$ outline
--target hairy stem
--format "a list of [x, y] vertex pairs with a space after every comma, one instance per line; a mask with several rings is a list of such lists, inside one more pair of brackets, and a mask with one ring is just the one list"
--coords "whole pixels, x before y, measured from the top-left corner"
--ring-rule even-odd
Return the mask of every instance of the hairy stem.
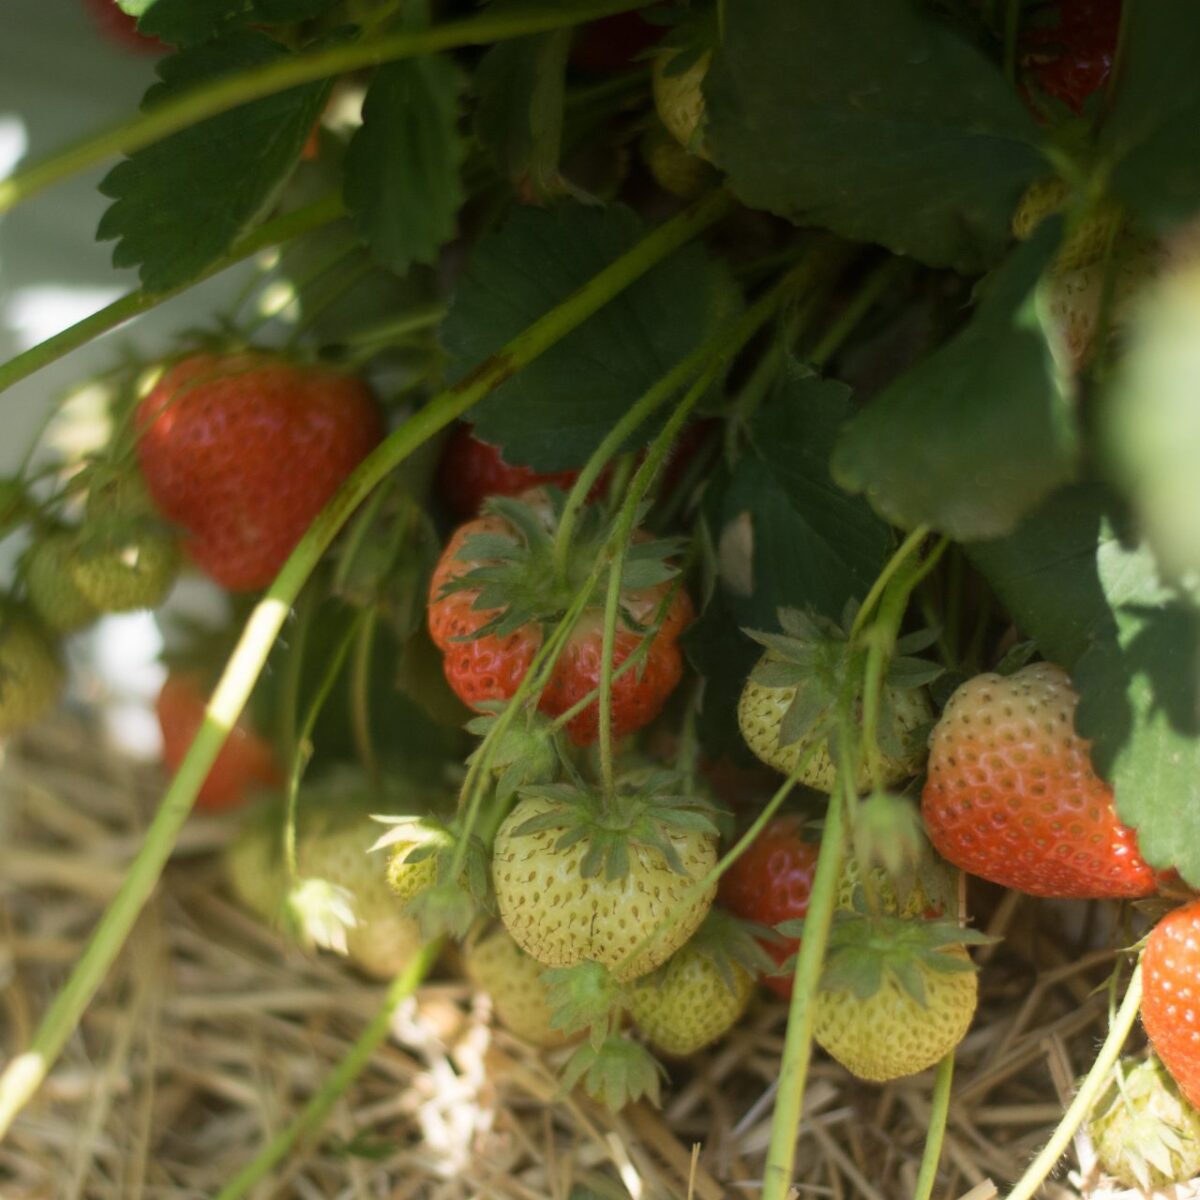
[[810, 1060], [817, 992], [834, 911], [844, 840], [844, 792], [853, 789], [853, 779], [840, 779], [829, 802], [801, 943], [797, 957], [784, 1046], [764, 1178], [762, 1200], [786, 1200], [790, 1193], [796, 1142]]
[[950, 1050], [940, 1062], [936, 1073], [928, 1126], [922, 1159], [913, 1195], [913, 1200], [930, 1200], [936, 1179], [947, 1123], [954, 1069], [954, 1051]]
[[1139, 963], [1132, 976], [1122, 1004], [1096, 1057], [1073, 1100], [1049, 1140], [1010, 1192], [1006, 1200], [1032, 1200], [1067, 1149], [1068, 1145], [1098, 1097], [1119, 1057], [1125, 1042], [1137, 1018], [1142, 994], [1142, 969]]
[[123, 153], [127, 155], [200, 122], [250, 102], [305, 84], [394, 61], [463, 46], [486, 44], [570, 26], [638, 7], [643, 0], [580, 0], [570, 5], [531, 6], [522, 12], [507, 8], [420, 30], [410, 30], [289, 56], [252, 70], [222, 76], [151, 108], [98, 134], [73, 143], [56, 154], [33, 163], [0, 182], [0, 215], [59, 182]]
[[241, 712], [296, 597], [321, 558], [352, 513], [397, 465], [487, 394], [574, 329], [645, 272], [713, 223], [732, 202], [719, 192], [705, 198], [663, 224], [525, 330], [456, 385], [440, 394], [390, 435], [358, 467], [313, 522], [250, 617], [208, 705], [204, 721], [166, 793], [119, 890], [106, 911], [68, 979], [44, 1017], [26, 1051], [14, 1058], [0, 1075], [0, 1138], [40, 1085], [78, 1023], [155, 886], [212, 763]]
[[673, 367], [631, 406], [608, 432], [581, 471], [568, 496], [555, 537], [554, 548], [555, 568], [560, 578], [565, 578], [567, 558], [578, 517], [606, 465], [630, 436], [634, 433], [683, 386], [697, 374], [731, 358], [740, 351], [794, 289], [807, 279], [809, 272], [803, 265], [786, 274], [724, 331], [693, 351]]
[[241, 1200], [281, 1162], [299, 1142], [322, 1126], [338, 1099], [365, 1068], [373, 1055], [386, 1038], [397, 1010], [416, 990], [432, 966], [442, 947], [441, 939], [436, 939], [423, 946], [411, 963], [389, 986], [382, 1006], [338, 1065], [293, 1121], [269, 1142], [216, 1196], [214, 1200]]
[[151, 293], [141, 289], [131, 292], [57, 334], [26, 350], [0, 365], [0, 392], [85, 344], [131, 319], [154, 308], [191, 287], [272, 246], [295, 239], [330, 224], [345, 213], [340, 196], [332, 195], [295, 211], [269, 221], [236, 243], [226, 255], [191, 281], [165, 292]]

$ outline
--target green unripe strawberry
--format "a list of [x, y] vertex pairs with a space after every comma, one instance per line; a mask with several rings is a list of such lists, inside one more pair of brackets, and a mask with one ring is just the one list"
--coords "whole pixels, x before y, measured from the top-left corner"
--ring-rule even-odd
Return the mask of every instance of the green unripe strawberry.
[[1150, 1192], [1189, 1180], [1200, 1173], [1200, 1113], [1180, 1095], [1178, 1086], [1155, 1056], [1139, 1062], [1131, 1059], [1122, 1061], [1120, 1087], [1114, 1078], [1093, 1109], [1088, 1128], [1103, 1170], [1124, 1186]]
[[273, 925], [278, 921], [285, 896], [286, 882], [281, 850], [281, 829], [276, 808], [268, 805], [264, 810], [251, 813], [225, 850], [223, 860], [226, 880], [231, 894], [242, 906], [265, 922]]
[[841, 913], [834, 925], [820, 988], [814, 1006], [814, 1040], [859, 1079], [881, 1082], [917, 1073], [935, 1064], [956, 1046], [969, 1027], [976, 1008], [978, 980], [963, 942], [981, 940], [978, 935], [949, 923]]
[[21, 567], [27, 600], [32, 610], [48, 630], [62, 634], [74, 632], [93, 622], [99, 614], [97, 608], [80, 590], [73, 576], [72, 563], [76, 550], [75, 538], [71, 532], [60, 530], [38, 538], [23, 557]]
[[[760, 760], [789, 776], [814, 740], [814, 736], [803, 736], [787, 745], [779, 745], [781, 724], [797, 696], [797, 687], [769, 687], [756, 683], [752, 677], [745, 686], [738, 707], [739, 726], [749, 748]], [[924, 692], [895, 690], [888, 696], [897, 734], [903, 739], [926, 726], [933, 714]], [[799, 776], [800, 783], [827, 793], [831, 792], [836, 778], [836, 769], [827, 747], [823, 744], [815, 752]], [[897, 783], [917, 773], [921, 768], [922, 754], [917, 744], [899, 756], [881, 755], [882, 783], [886, 786]], [[855, 786], [860, 791], [870, 786], [872, 779], [865, 765], [859, 771]], [[765, 655], [762, 664], [771, 660]]]
[[468, 975], [475, 986], [489, 995], [497, 1018], [512, 1033], [536, 1046], [551, 1047], [562, 1045], [572, 1039], [551, 1024], [553, 1013], [547, 1001], [546, 986], [540, 977], [546, 968], [523, 951], [504, 929], [499, 928], [464, 948], [464, 964]]
[[556, 784], [529, 788], [498, 830], [493, 847], [493, 880], [499, 915], [515, 941], [538, 961], [549, 966], [568, 967], [591, 960], [610, 968], [622, 982], [637, 978], [667, 959], [699, 927], [715, 896], [715, 884], [693, 900], [677, 924], [627, 964], [624, 960], [716, 862], [717, 832], [701, 803], [662, 791], [676, 777], [659, 774], [621, 780], [611, 797]]
[[105, 518], [87, 522], [81, 527], [75, 553], [69, 561], [71, 576], [80, 593], [100, 612], [119, 612], [158, 607], [165, 600], [175, 581], [181, 562], [177, 541], [164, 526], [149, 518]]
[[665, 191], [681, 199], [688, 200], [695, 199], [715, 181], [716, 173], [711, 165], [702, 157], [690, 153], [662, 128], [655, 126], [647, 130], [639, 143], [641, 156], [655, 181]]
[[[846, 628], [821, 616], [783, 609], [778, 616], [784, 633], [747, 632], [767, 648], [743, 688], [738, 707], [739, 726], [748, 747], [761, 761], [787, 775], [795, 773], [802, 757], [812, 751], [798, 777], [800, 783], [830, 793], [838, 775], [828, 743], [845, 678], [862, 678], [863, 647], [852, 644]], [[918, 772], [925, 754], [923, 732], [932, 714], [922, 685], [939, 674], [940, 669], [922, 659], [903, 657], [909, 646], [925, 646], [924, 634], [901, 640], [884, 682], [877, 725], [882, 786], [890, 786]], [[864, 761], [854, 785], [861, 792], [875, 781]]]
[[652, 75], [652, 87], [655, 106], [663, 125], [681, 147], [703, 158], [708, 158], [702, 144], [705, 107], [702, 85], [711, 64], [711, 52], [702, 53], [681, 71], [674, 67], [679, 51], [667, 51], [655, 57]]
[[659, 1051], [674, 1057], [686, 1057], [723, 1037], [743, 1015], [754, 993], [758, 972], [775, 966], [755, 941], [727, 914], [714, 908], [695, 936], [655, 972], [638, 981], [629, 991], [629, 1010], [636, 1025]]
[[371, 851], [383, 828], [369, 814], [376, 805], [352, 788], [326, 786], [301, 792], [297, 808], [297, 866], [300, 883], [299, 895], [288, 896], [288, 880], [283, 858], [283, 804], [278, 801], [263, 806], [251, 814], [225, 853], [225, 870], [231, 893], [246, 908], [269, 923], [291, 923], [301, 940], [343, 953], [364, 973], [387, 979], [405, 967], [422, 942], [416, 922], [406, 916], [387, 883], [385, 858]]
[[405, 916], [387, 880], [384, 860], [381, 855], [369, 853], [378, 839], [381, 827], [366, 814], [345, 815], [330, 812], [314, 814], [297, 843], [297, 867], [300, 878], [322, 880], [346, 894], [353, 919], [344, 930], [345, 955], [364, 973], [387, 979], [405, 968], [424, 943], [417, 922]]
[[398, 843], [389, 851], [386, 870], [387, 881], [395, 897], [403, 907], [435, 883], [437, 876], [437, 860], [433, 855], [417, 859], [410, 859], [409, 855], [414, 848], [414, 843]]
[[14, 605], [0, 607], [0, 736], [5, 736], [37, 722], [55, 706], [65, 683], [65, 674], [56, 646], [41, 626], [23, 610]]

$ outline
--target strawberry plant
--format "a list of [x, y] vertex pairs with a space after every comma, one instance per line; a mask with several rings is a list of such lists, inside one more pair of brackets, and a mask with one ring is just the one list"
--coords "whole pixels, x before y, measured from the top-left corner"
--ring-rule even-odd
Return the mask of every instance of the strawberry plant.
[[[193, 810], [246, 809], [226, 853], [226, 885], [241, 905], [302, 951], [330, 950], [391, 985], [347, 1060], [221, 1191], [244, 1197], [323, 1122], [429, 971], [465, 974], [513, 1036], [545, 1050], [561, 1084], [614, 1107], [659, 1100], [692, 1055], [734, 1031], [770, 989], [788, 1005], [760, 1195], [790, 1196], [813, 1054], [872, 1084], [935, 1070], [915, 1196], [932, 1196], [978, 997], [1002, 988], [1003, 952], [978, 930], [1002, 888], [1038, 903], [1120, 903], [1119, 920], [1089, 924], [1112, 957], [1110, 1029], [1050, 1137], [1009, 1194], [1031, 1200], [1085, 1121], [1112, 1176], [1148, 1187], [1196, 1170], [1195, 890], [1200, 889], [1199, 303], [1200, 28], [1187, 0], [1124, 5], [1093, 0], [737, 0], [491, 0], [95, 0], [96, 15], [162, 53], [140, 113], [0, 180], [0, 214], [102, 163], [100, 238], [141, 282], [130, 294], [0, 366], [0, 392], [194, 284], [240, 264], [249, 282], [235, 308], [95, 381], [108, 398], [103, 443], [77, 456], [35, 445], [0, 489], [0, 534], [24, 539], [0, 601], [0, 735], [45, 719], [72, 682], [64, 646], [108, 614], [149, 608], [193, 661], [172, 654], [158, 707], [168, 785], [109, 908], [25, 1047], [0, 1072], [0, 1138], [47, 1078], [120, 952]], [[200, 574], [227, 596], [226, 626], [202, 637], [176, 610], [174, 584]], [[1157, 1059], [1117, 1066], [1139, 1012]]]

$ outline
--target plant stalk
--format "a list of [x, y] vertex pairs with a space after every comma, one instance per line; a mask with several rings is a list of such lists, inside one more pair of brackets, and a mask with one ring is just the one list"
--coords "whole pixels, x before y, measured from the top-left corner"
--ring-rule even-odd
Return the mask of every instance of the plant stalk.
[[390, 984], [383, 1004], [346, 1055], [294, 1120], [278, 1134], [216, 1195], [215, 1200], [239, 1200], [267, 1176], [276, 1165], [283, 1161], [298, 1143], [323, 1125], [337, 1100], [363, 1071], [372, 1056], [386, 1038], [397, 1010], [415, 992], [439, 954], [442, 944], [439, 938], [423, 946], [411, 963]]
[[76, 141], [57, 153], [33, 163], [0, 182], [0, 215], [57, 183], [121, 154], [130, 154], [193, 125], [250, 102], [305, 84], [390, 62], [464, 46], [481, 45], [567, 27], [638, 7], [643, 0], [578, 0], [570, 5], [530, 6], [526, 11], [486, 11], [479, 15], [425, 29], [411, 30], [293, 55], [252, 70], [226, 75], [153, 107], [98, 134]]
[[363, 460], [313, 522], [250, 617], [208, 705], [204, 721], [166, 793], [122, 885], [100, 921], [66, 983], [43, 1018], [27, 1050], [15, 1057], [0, 1075], [0, 1139], [41, 1084], [64, 1047], [121, 948], [162, 872], [208, 770], [241, 712], [299, 592], [344, 524], [375, 487], [413, 452], [494, 389], [585, 321], [635, 280], [722, 216], [733, 203], [726, 193], [711, 193], [656, 229], [452, 387], [407, 420]]
[[332, 223], [345, 213], [340, 196], [331, 195], [309, 205], [268, 221], [235, 244], [226, 255], [189, 282], [166, 292], [151, 293], [139, 288], [0, 365], [0, 393], [67, 354], [194, 286], [265, 249], [295, 239]]
[[781, 1063], [761, 1200], [787, 1200], [790, 1193], [796, 1145], [810, 1060], [816, 998], [834, 911], [845, 836], [844, 823], [845, 791], [853, 788], [853, 779], [840, 780], [830, 799], [801, 942], [797, 956], [784, 1050]]
[[1139, 962], [1132, 976], [1125, 996], [1101, 1048], [1075, 1096], [1051, 1137], [1008, 1195], [1007, 1200], [1032, 1200], [1067, 1149], [1068, 1145], [1098, 1097], [1119, 1057], [1125, 1042], [1137, 1018], [1142, 995], [1142, 969]]

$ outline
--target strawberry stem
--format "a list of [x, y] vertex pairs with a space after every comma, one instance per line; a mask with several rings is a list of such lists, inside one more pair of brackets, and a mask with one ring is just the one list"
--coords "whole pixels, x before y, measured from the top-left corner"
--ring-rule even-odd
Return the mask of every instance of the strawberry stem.
[[830, 799], [802, 937], [797, 957], [784, 1047], [781, 1063], [761, 1200], [786, 1200], [790, 1193], [797, 1138], [810, 1059], [816, 999], [828, 938], [833, 919], [843, 849], [845, 794], [853, 789], [854, 780], [843, 775]]
[[799, 284], [808, 278], [807, 264], [802, 264], [783, 276], [722, 333], [706, 342], [677, 363], [631, 406], [608, 432], [581, 471], [569, 493], [555, 534], [554, 553], [555, 572], [559, 579], [565, 581], [571, 545], [578, 518], [606, 465], [631, 435], [653, 414], [700, 372], [707, 373], [737, 354]]
[[267, 222], [234, 244], [227, 254], [191, 281], [174, 289], [152, 293], [142, 289], [135, 290], [0, 365], [0, 393], [74, 350], [188, 289], [269, 247], [290, 241], [333, 223], [345, 213], [340, 195], [329, 195], [320, 200]]
[[924, 1149], [912, 1200], [930, 1200], [936, 1179], [947, 1123], [954, 1069], [954, 1050], [946, 1054], [938, 1065], [931, 1102], [931, 1108]]
[[391, 62], [469, 45], [482, 45], [575, 25], [639, 7], [645, 0], [581, 0], [568, 6], [532, 7], [523, 12], [489, 12], [420, 30], [411, 30], [292, 55], [254, 69], [222, 76], [82, 140], [49, 157], [36, 161], [0, 183], [0, 215], [51, 186], [117, 155], [130, 154], [200, 122], [254, 101], [301, 85]]
[[395, 1015], [401, 1004], [413, 995], [436, 960], [442, 946], [442, 939], [436, 939], [423, 946], [412, 961], [389, 985], [383, 1004], [338, 1065], [293, 1121], [270, 1141], [217, 1195], [215, 1200], [241, 1200], [281, 1162], [301, 1140], [321, 1128], [338, 1099], [355, 1080], [387, 1037]]
[[733, 203], [726, 192], [710, 194], [658, 227], [551, 310], [538, 319], [467, 376], [406, 420], [362, 461], [308, 529], [250, 617], [206, 709], [205, 719], [165, 794], [123, 882], [67, 980], [43, 1018], [26, 1051], [12, 1059], [0, 1075], [0, 1138], [43, 1081], [113, 963], [165, 866], [202, 783], [246, 703], [299, 592], [347, 520], [383, 479], [411, 454], [494, 389], [572, 331], [643, 274], [723, 216]]
[[375, 636], [378, 626], [379, 610], [374, 607], [367, 610], [357, 636], [349, 686], [352, 727], [356, 752], [373, 786], [377, 786], [380, 779], [380, 768], [371, 735], [370, 690]]
[[286, 811], [283, 835], [284, 860], [289, 889], [297, 884], [299, 876], [297, 858], [297, 813], [299, 789], [304, 773], [313, 753], [312, 736], [317, 720], [351, 649], [360, 634], [368, 610], [364, 610], [356, 615], [332, 654], [298, 732], [291, 759], [286, 798]]
[[[691, 386], [654, 442], [631, 482], [611, 537], [615, 544], [610, 562], [604, 619], [599, 690], [599, 745], [603, 786], [607, 795], [612, 795], [614, 780], [612, 737], [612, 705], [613, 659], [625, 557], [643, 499], [666, 460], [671, 447], [692, 410], [716, 380], [721, 369], [722, 360], [712, 361]], [[648, 636], [644, 640], [647, 645], [652, 639]], [[776, 289], [770, 295], [779, 296]]]
[[1007, 1200], [1031, 1200], [1055, 1167], [1101, 1092], [1110, 1073], [1118, 1060], [1125, 1042], [1137, 1018], [1142, 994], [1142, 972], [1140, 962], [1133, 973], [1120, 1008], [1092, 1065], [1051, 1137], [1008, 1195]]
[[913, 529], [885, 566], [872, 585], [856, 616], [849, 633], [849, 638], [852, 642], [862, 631], [872, 611], [880, 599], [888, 583], [904, 562], [906, 558], [918, 548], [929, 532], [929, 527], [923, 525]]

